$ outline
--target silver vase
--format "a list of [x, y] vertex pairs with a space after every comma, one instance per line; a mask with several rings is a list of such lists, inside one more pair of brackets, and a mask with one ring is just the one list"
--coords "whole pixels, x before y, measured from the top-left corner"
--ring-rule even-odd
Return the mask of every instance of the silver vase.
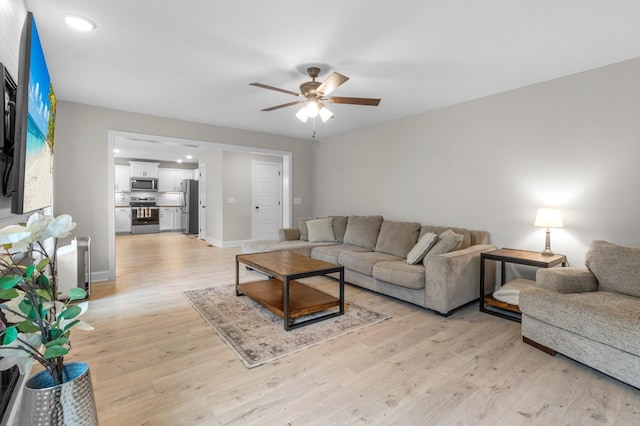
[[54, 385], [51, 375], [46, 371], [39, 372], [28, 380], [23, 391], [22, 403], [20, 412], [19, 425], [24, 426], [40, 425], [45, 426], [88, 426], [99, 425], [88, 364], [80, 361], [64, 364], [63, 383], [59, 385]]

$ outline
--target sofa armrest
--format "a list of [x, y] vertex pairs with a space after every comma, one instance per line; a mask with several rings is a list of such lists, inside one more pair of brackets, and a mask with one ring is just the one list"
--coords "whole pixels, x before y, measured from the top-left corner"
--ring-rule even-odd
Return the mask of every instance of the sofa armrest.
[[[471, 245], [465, 249], [434, 256], [428, 259], [425, 265], [426, 280], [425, 285], [425, 306], [442, 314], [448, 314], [454, 309], [479, 298], [480, 258], [481, 253], [496, 250], [494, 245], [487, 244]], [[495, 262], [486, 262], [485, 267], [485, 282], [495, 283]]]
[[281, 241], [285, 241], [300, 240], [300, 233], [299, 228], [284, 228], [279, 230], [279, 240]]
[[585, 267], [565, 267], [563, 268], [558, 268], [540, 269], [536, 271], [536, 285], [543, 288], [560, 293], [571, 293], [592, 292], [597, 290], [598, 284], [596, 277]]

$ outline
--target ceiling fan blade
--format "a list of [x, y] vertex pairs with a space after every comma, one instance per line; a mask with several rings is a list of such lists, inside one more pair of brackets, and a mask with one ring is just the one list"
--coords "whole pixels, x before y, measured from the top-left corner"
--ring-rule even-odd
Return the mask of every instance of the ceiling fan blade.
[[343, 104], [363, 105], [372, 106], [378, 106], [381, 100], [382, 99], [367, 98], [345, 97], [338, 97], [334, 96], [326, 99], [326, 101], [330, 103]]
[[304, 101], [293, 101], [295, 102], [290, 102], [288, 103], [275, 106], [263, 109], [260, 111], [271, 111], [295, 105], [301, 103], [306, 102]]
[[339, 73], [333, 72], [315, 91], [321, 93], [322, 96], [326, 96], [338, 87], [347, 81], [349, 78]]
[[266, 85], [259, 83], [250, 83], [250, 85], [257, 87], [263, 88], [280, 92], [288, 94], [295, 96], [301, 96], [300, 94], [295, 92]]

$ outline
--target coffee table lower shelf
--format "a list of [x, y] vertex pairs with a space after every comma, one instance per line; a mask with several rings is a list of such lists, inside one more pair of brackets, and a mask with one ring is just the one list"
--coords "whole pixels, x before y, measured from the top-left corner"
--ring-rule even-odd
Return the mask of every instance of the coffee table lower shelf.
[[[289, 320], [294, 319], [340, 306], [340, 299], [313, 288], [294, 280], [289, 281]], [[249, 297], [279, 317], [285, 320], [283, 289], [283, 282], [277, 279], [273, 278], [267, 280], [263, 280], [241, 284], [238, 285], [238, 291], [243, 294]], [[304, 325], [317, 321], [326, 319], [330, 316], [336, 316], [341, 314], [337, 312], [321, 316], [310, 320], [304, 321]], [[294, 328], [299, 324], [293, 324], [289, 327]]]

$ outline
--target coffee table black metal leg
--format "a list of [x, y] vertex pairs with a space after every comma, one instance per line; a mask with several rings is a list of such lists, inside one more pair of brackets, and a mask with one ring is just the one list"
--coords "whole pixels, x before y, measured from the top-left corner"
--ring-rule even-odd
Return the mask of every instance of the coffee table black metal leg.
[[284, 327], [285, 331], [289, 331], [290, 326], [289, 311], [289, 301], [290, 297], [289, 292], [289, 277], [285, 275], [283, 283], [283, 299]]
[[238, 291], [239, 281], [239, 262], [237, 258], [236, 257], [235, 266], [235, 288], [236, 296], [239, 296], [243, 294]]
[[340, 284], [339, 282], [340, 290], [339, 288], [340, 293], [339, 297], [340, 303], [340, 314], [344, 314], [345, 310], [345, 306], [344, 299], [345, 301], [344, 292], [344, 269], [343, 267], [340, 271]]

